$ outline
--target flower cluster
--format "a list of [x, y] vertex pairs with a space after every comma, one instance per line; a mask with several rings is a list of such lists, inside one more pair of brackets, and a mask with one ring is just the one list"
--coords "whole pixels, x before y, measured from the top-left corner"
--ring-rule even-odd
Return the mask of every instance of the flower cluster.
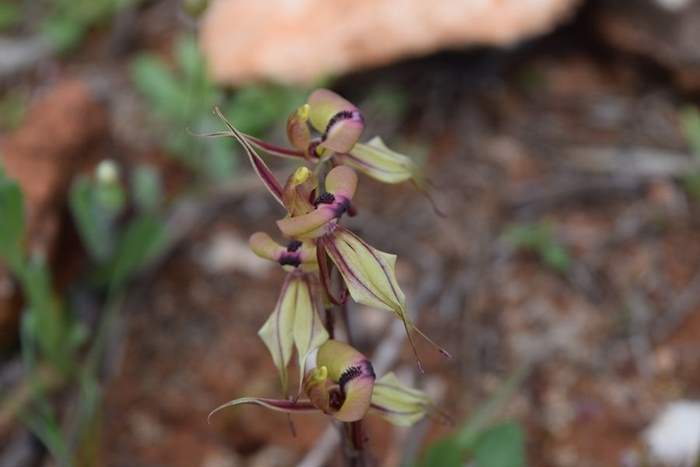
[[[285, 399], [239, 398], [218, 408], [250, 403], [285, 412], [321, 411], [345, 423], [359, 420], [372, 410], [396, 425], [410, 425], [433, 410], [429, 400], [422, 392], [403, 386], [391, 372], [377, 379], [370, 361], [350, 345], [332, 339], [321, 318], [322, 313], [344, 303], [350, 295], [355, 302], [392, 312], [403, 323], [415, 354], [411, 332], [415, 331], [446, 354], [416, 327], [408, 317], [405, 297], [395, 277], [396, 256], [376, 249], [340, 223], [343, 216], [354, 212], [352, 201], [359, 182], [355, 169], [383, 182], [394, 183], [411, 180], [419, 186], [423, 183], [417, 168], [408, 157], [389, 150], [378, 137], [365, 144], [358, 142], [364, 128], [364, 118], [355, 106], [332, 91], [321, 89], [312, 93], [307, 102], [288, 117], [287, 132], [292, 148], [280, 147], [241, 133], [219, 113], [229, 130], [211, 135], [233, 137], [242, 145], [253, 168], [271, 194], [285, 209], [286, 215], [277, 221], [277, 227], [286, 240], [279, 244], [268, 233], [258, 232], [250, 237], [250, 246], [258, 256], [278, 263], [287, 273], [275, 308], [259, 332], [277, 367]], [[298, 159], [312, 165], [313, 171], [304, 165], [297, 168], [282, 186], [257, 152], [256, 148], [278, 156]], [[299, 372], [299, 386], [296, 396], [289, 398], [288, 371], [295, 350]], [[342, 278], [340, 288], [334, 293], [331, 278], [334, 267]]]

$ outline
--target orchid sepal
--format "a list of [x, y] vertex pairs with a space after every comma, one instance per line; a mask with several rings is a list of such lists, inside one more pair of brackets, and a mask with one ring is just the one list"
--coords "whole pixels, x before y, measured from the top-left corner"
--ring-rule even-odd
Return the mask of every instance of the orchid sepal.
[[288, 373], [287, 368], [291, 360], [293, 349], [297, 351], [300, 373], [300, 382], [305, 369], [305, 363], [309, 353], [327, 341], [329, 337], [320, 319], [319, 312], [320, 305], [309, 275], [298, 271], [289, 274], [283, 285], [275, 308], [258, 333], [271, 354], [278, 371], [283, 392], [286, 394], [288, 389]]
[[261, 406], [274, 411], [292, 414], [297, 413], [309, 413], [318, 412], [318, 409], [308, 400], [296, 400], [250, 397], [242, 397], [228, 402], [218, 407], [209, 413], [208, 420], [210, 422], [213, 415], [224, 409], [241, 405], [252, 404]]
[[336, 154], [335, 158], [338, 162], [346, 164], [367, 175], [372, 178], [385, 183], [394, 184], [417, 179], [419, 186], [423, 183], [418, 166], [407, 156], [389, 149], [380, 137], [374, 137], [368, 143], [356, 143], [348, 153]]
[[243, 148], [254, 170], [272, 196], [284, 207], [284, 203], [282, 197], [282, 186], [271, 171], [246, 138], [245, 135], [238, 130], [227, 120], [218, 107], [215, 107], [215, 113], [224, 123], [230, 131], [232, 135]]
[[389, 422], [397, 426], [407, 427], [412, 425], [434, 410], [434, 406], [426, 393], [402, 384], [392, 371], [376, 380], [372, 396], [371, 405], [372, 412], [376, 413]]
[[416, 350], [411, 331], [415, 331], [445, 356], [449, 358], [449, 353], [438, 345], [417, 327], [408, 317], [405, 296], [398, 283], [395, 273], [396, 256], [376, 249], [347, 229], [336, 225], [332, 233], [317, 239], [317, 249], [322, 248], [338, 269], [354, 301], [368, 306], [391, 311], [400, 319], [406, 328], [407, 336], [415, 355], [419, 369], [422, 371], [422, 364]]

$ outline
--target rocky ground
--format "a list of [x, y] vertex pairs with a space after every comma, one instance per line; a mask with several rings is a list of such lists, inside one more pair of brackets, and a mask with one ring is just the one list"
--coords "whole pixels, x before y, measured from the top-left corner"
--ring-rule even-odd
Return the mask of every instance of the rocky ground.
[[[422, 156], [446, 219], [435, 215], [426, 199], [409, 186], [383, 186], [362, 177], [357, 198], [359, 213], [349, 224], [376, 247], [399, 254], [398, 274], [421, 327], [453, 353], [448, 362], [420, 344], [427, 374], [417, 376], [411, 351], [405, 344], [395, 366], [435, 395], [457, 421], [470, 416], [517, 368], [529, 367], [528, 376], [502, 413], [525, 424], [530, 466], [572, 466], [649, 465], [643, 433], [668, 402], [700, 396], [700, 267], [699, 200], [682, 181], [697, 169], [679, 120], [682, 107], [698, 102], [698, 60], [687, 36], [697, 37], [700, 6], [696, 3], [678, 20], [674, 41], [653, 21], [670, 22], [665, 13], [652, 18], [636, 5], [625, 12], [613, 2], [589, 2], [566, 26], [511, 50], [476, 49], [443, 53], [347, 75], [333, 87], [367, 110], [368, 131]], [[250, 233], [270, 228], [280, 212], [245, 176], [239, 186], [205, 202], [206, 211], [170, 253], [130, 287], [110, 357], [100, 459], [108, 466], [293, 466], [318, 440], [327, 423], [321, 416], [295, 417], [296, 438], [284, 417], [252, 407], [226, 412], [207, 424], [207, 413], [218, 404], [244, 394], [275, 394], [277, 375], [256, 332], [274, 305], [283, 274], [255, 260], [245, 250]], [[98, 80], [81, 78], [88, 91], [62, 77], [49, 85], [32, 118], [1, 143], [6, 160], [21, 160], [26, 137], [44, 141], [49, 130], [68, 152], [84, 155], [78, 166], [115, 153], [127, 164], [144, 157], [161, 164], [178, 187], [181, 172], [158, 151], [133, 143], [139, 121], [124, 117], [123, 76], [105, 73], [118, 96], [105, 100]], [[408, 454], [405, 445], [423, 446], [451, 429], [428, 422], [406, 432], [374, 420], [369, 424], [370, 446], [382, 465], [397, 465]], [[547, 225], [549, 241], [564, 249], [567, 259], [556, 263], [509, 240], [514, 225]], [[390, 326], [389, 314], [357, 307], [350, 311], [356, 334], [367, 353]], [[37, 190], [36, 203], [47, 205], [63, 235], [50, 234], [57, 259], [79, 251], [67, 217]], [[372, 107], [371, 89], [389, 86], [406, 96], [407, 108], [391, 123]], [[80, 107], [80, 91], [94, 97], [84, 125], [62, 131], [67, 122], [37, 123], [72, 102]], [[1, 312], [0, 333], [10, 335], [17, 316]], [[97, 120], [108, 113], [107, 131]], [[62, 271], [70, 261], [59, 261], [54, 268]], [[51, 193], [61, 193], [59, 176]]]

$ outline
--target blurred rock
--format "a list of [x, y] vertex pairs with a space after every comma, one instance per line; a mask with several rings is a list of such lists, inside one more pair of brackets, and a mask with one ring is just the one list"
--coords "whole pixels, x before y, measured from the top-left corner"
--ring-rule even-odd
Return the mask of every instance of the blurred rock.
[[700, 14], [700, 1], [660, 0], [645, 0], [630, 2], [604, 2], [599, 15], [599, 23], [604, 39], [614, 47], [650, 58], [673, 72], [681, 86], [693, 90], [700, 90]]
[[232, 451], [220, 448], [218, 449], [213, 449], [206, 453], [201, 467], [240, 467], [242, 464], [238, 455]]
[[651, 426], [645, 433], [645, 439], [651, 451], [652, 457], [665, 465], [672, 465], [682, 467], [692, 467], [700, 454], [700, 402], [694, 401], [677, 401], [669, 404], [666, 408], [656, 419]]
[[461, 0], [426, 2], [422, 0], [345, 0], [339, 1], [305, 0], [263, 1], [217, 0], [211, 5], [202, 22], [201, 43], [214, 78], [221, 83], [234, 84], [257, 79], [270, 79], [283, 82], [307, 83], [324, 76], [372, 66], [382, 65], [402, 58], [427, 54], [439, 50], [474, 45], [509, 45], [528, 37], [548, 31], [572, 13], [579, 0], [482, 0], [477, 2]]

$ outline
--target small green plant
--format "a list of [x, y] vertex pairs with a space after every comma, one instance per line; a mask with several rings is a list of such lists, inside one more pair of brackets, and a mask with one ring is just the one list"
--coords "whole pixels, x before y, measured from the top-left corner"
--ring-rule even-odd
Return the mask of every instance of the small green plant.
[[428, 448], [420, 465], [422, 467], [438, 466], [443, 467], [460, 467], [471, 461], [476, 467], [522, 467], [526, 465], [524, 434], [522, 427], [516, 422], [511, 421], [495, 422], [497, 413], [509, 399], [522, 382], [527, 373], [527, 368], [523, 367], [514, 372], [495, 394], [458, 430], [452, 435], [441, 439], [435, 442]]
[[[94, 459], [85, 459], [86, 446], [94, 445], [96, 432], [94, 428], [99, 411], [101, 398], [99, 370], [107, 339], [120, 303], [126, 281], [142, 268], [164, 246], [165, 236], [164, 222], [157, 212], [160, 196], [157, 179], [149, 168], [138, 169], [134, 181], [134, 203], [137, 213], [125, 223], [120, 221], [128, 201], [116, 165], [108, 161], [101, 163], [93, 177], [84, 176], [77, 179], [71, 189], [70, 206], [83, 242], [91, 257], [94, 271], [88, 275], [91, 279], [75, 285], [85, 290], [106, 291], [99, 323], [94, 333], [90, 334], [87, 327], [76, 318], [70, 298], [56, 293], [50, 271], [41, 255], [27, 250], [25, 244], [26, 230], [23, 197], [19, 185], [0, 172], [0, 257], [20, 283], [26, 303], [21, 325], [21, 346], [27, 377], [10, 395], [0, 401], [0, 419], [7, 418], [14, 411], [44, 444], [61, 467], [77, 466], [79, 456], [81, 465], [94, 465]], [[74, 388], [79, 394], [73, 434], [63, 431], [50, 396], [57, 388]], [[67, 439], [77, 439], [79, 443], [69, 443]]]
[[242, 132], [258, 136], [270, 128], [281, 110], [297, 105], [303, 101], [303, 94], [297, 89], [274, 85], [253, 85], [241, 89], [229, 97], [208, 78], [204, 59], [193, 36], [184, 36], [176, 43], [173, 66], [169, 66], [164, 60], [152, 54], [143, 54], [135, 59], [131, 67], [132, 80], [139, 91], [147, 100], [156, 125], [165, 137], [166, 148], [185, 165], [207, 180], [224, 180], [232, 177], [235, 167], [234, 146], [230, 140], [194, 138], [192, 133], [200, 133], [213, 126], [216, 119], [210, 111], [215, 105], [219, 105], [241, 122]]
[[537, 223], [519, 224], [508, 227], [504, 235], [504, 239], [514, 248], [517, 250], [527, 251], [536, 254], [545, 265], [555, 271], [560, 273], [564, 273], [570, 268], [572, 260], [565, 246], [557, 240], [551, 224], [547, 222], [539, 222]]

